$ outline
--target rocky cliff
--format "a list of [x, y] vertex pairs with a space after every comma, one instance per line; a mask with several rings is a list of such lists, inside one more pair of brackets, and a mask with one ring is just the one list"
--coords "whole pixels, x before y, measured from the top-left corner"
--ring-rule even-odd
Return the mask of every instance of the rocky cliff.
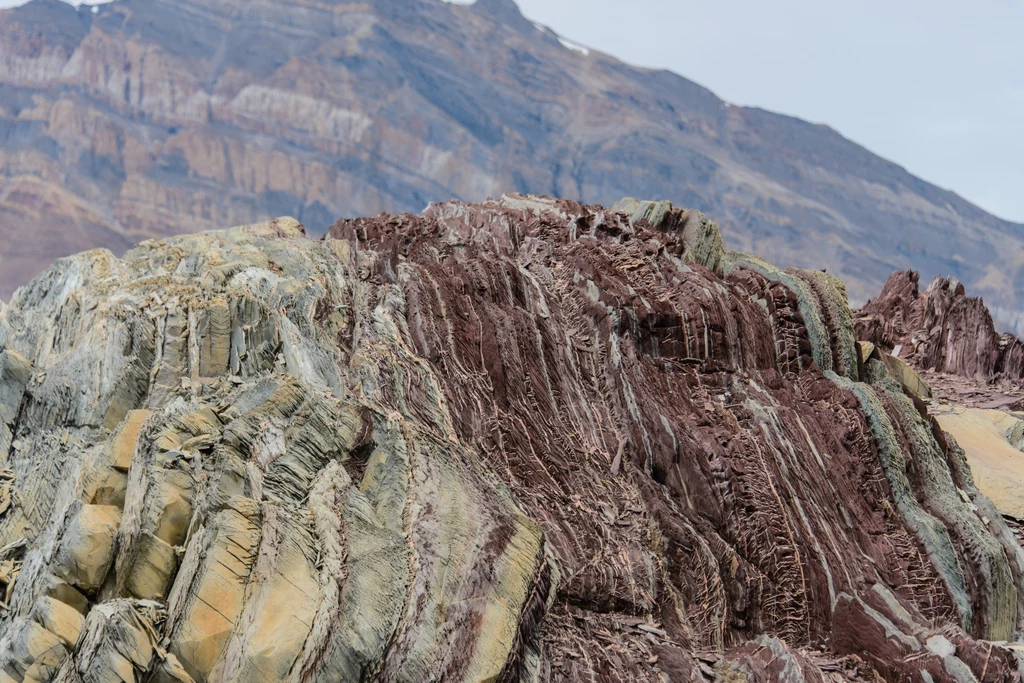
[[724, 227], [729, 245], [781, 263], [827, 269], [847, 282], [856, 304], [876, 293], [892, 270], [914, 267], [927, 276], [954, 275], [988, 300], [1001, 326], [1021, 329], [1023, 228], [1003, 221], [865, 151], [828, 128], [758, 110], [729, 106], [704, 88], [673, 74], [630, 67], [595, 51], [581, 51], [522, 17], [511, 0], [480, 0], [471, 6], [428, 0], [117, 0], [92, 12], [52, 0], [37, 0], [0, 14], [0, 294], [7, 296], [57, 257], [100, 246], [119, 254], [138, 240], [294, 215], [318, 235], [337, 217], [422, 210], [429, 201], [480, 200], [514, 190], [608, 204], [630, 193], [701, 207]]
[[962, 450], [876, 358], [859, 359], [844, 285], [822, 271], [781, 270], [758, 258], [725, 250], [716, 226], [701, 214], [664, 203], [622, 201], [612, 209], [517, 195], [477, 205], [440, 203], [422, 213], [338, 221], [323, 240], [310, 239], [294, 219], [141, 243], [120, 259], [101, 249], [58, 261], [0, 310], [0, 678], [16, 681], [537, 681], [541, 680], [742, 681], [1018, 681], [1021, 667], [1015, 645], [1024, 630], [1024, 553], [995, 507], [976, 489]]

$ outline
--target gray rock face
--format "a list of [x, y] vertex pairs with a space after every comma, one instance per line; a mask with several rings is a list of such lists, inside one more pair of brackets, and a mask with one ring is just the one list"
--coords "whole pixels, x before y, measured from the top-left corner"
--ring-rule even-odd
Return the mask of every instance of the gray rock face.
[[294, 218], [140, 244], [119, 260], [101, 249], [58, 261], [0, 311], [0, 680], [80, 682], [686, 680], [1019, 680], [1014, 650], [987, 641], [1015, 641], [1024, 633], [1024, 552], [975, 487], [960, 452], [945, 442], [929, 417], [886, 372], [860, 374], [843, 287], [817, 272], [777, 269], [756, 258], [724, 251], [716, 228], [699, 214], [653, 203], [624, 202], [615, 210], [517, 194], [479, 205], [437, 204], [421, 214], [338, 221], [324, 240], [310, 240]]
[[119, 254], [141, 239], [254, 222], [289, 213], [320, 235], [336, 217], [422, 210], [430, 201], [478, 201], [507, 192], [546, 194], [608, 205], [626, 194], [699, 207], [723, 229], [728, 246], [785, 265], [826, 269], [845, 281], [858, 305], [877, 292], [892, 271], [914, 267], [927, 277], [955, 276], [988, 302], [1000, 327], [1020, 326], [1024, 300], [1024, 227], [1007, 223], [873, 155], [830, 129], [757, 109], [729, 106], [709, 91], [674, 74], [631, 67], [595, 50], [583, 56], [524, 18], [511, 1], [478, 2], [468, 6], [435, 0], [116, 0], [93, 13], [53, 0], [34, 0], [21, 8], [0, 12], [0, 276], [0, 297], [5, 298], [58, 257], [101, 246]]

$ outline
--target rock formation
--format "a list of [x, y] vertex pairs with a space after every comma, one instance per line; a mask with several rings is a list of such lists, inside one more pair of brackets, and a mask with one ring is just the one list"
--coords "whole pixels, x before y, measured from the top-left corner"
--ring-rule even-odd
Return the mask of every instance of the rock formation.
[[1019, 681], [1021, 665], [1013, 645], [1024, 632], [1024, 553], [992, 503], [977, 491], [962, 452], [876, 357], [859, 358], [843, 283], [821, 271], [783, 270], [752, 256], [725, 251], [717, 228], [702, 215], [663, 203], [623, 201], [615, 210], [514, 194], [479, 205], [434, 204], [421, 214], [338, 221], [323, 240], [309, 239], [294, 219], [142, 243], [119, 259], [101, 249], [59, 260], [0, 309], [0, 680], [25, 681], [709, 681]]
[[630, 67], [603, 53], [574, 50], [552, 32], [525, 20], [510, 0], [480, 0], [473, 4], [425, 0], [122, 0], [77, 10], [59, 0], [36, 0], [0, 14], [0, 297], [6, 298], [58, 257], [101, 246], [119, 254], [139, 240], [294, 215], [317, 235], [338, 217], [421, 210], [431, 201], [478, 201], [510, 191], [540, 193], [605, 204], [631, 194], [698, 206], [726, 228], [729, 245], [782, 263], [826, 269], [846, 282], [857, 305], [878, 291], [891, 271], [912, 267], [933, 275], [955, 275], [988, 300], [1002, 328], [1024, 332], [1023, 227], [1002, 221], [859, 147], [831, 129], [753, 108], [730, 106], [705, 88], [668, 72]]
[[924, 369], [978, 379], [983, 381], [1002, 377], [1011, 380], [1024, 379], [1024, 345], [1015, 335], [998, 333], [990, 313], [982, 299], [967, 296], [965, 286], [956, 279], [938, 277], [922, 292], [919, 287], [919, 274], [914, 271], [892, 273], [881, 293], [858, 312], [856, 326], [858, 338], [884, 346], [890, 350], [900, 346], [902, 357]]
[[[984, 300], [967, 296], [964, 284], [949, 278], [937, 278], [922, 292], [919, 287], [919, 274], [913, 271], [893, 273], [880, 294], [856, 314], [855, 325], [861, 346], [881, 347], [874, 352], [884, 358], [889, 365], [898, 364], [926, 390], [917, 392], [921, 398], [933, 398], [929, 406], [941, 426], [963, 449], [979, 488], [1016, 527], [1024, 521], [1024, 362], [1024, 344], [1014, 335], [997, 333]], [[897, 360], [886, 352], [901, 356]]]

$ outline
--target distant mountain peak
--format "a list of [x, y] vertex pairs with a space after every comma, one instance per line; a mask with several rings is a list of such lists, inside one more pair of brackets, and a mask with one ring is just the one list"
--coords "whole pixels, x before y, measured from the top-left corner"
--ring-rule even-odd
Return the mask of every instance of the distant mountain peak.
[[535, 30], [535, 25], [523, 15], [517, 3], [512, 0], [477, 0], [471, 6], [475, 11], [509, 27], [520, 31]]

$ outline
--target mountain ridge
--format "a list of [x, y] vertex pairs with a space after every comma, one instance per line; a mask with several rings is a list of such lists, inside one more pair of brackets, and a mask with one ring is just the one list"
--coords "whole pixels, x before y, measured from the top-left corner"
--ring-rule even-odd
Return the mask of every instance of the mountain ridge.
[[[658, 197], [702, 210], [720, 223], [729, 246], [799, 267], [826, 267], [846, 281], [857, 304], [878, 291], [891, 271], [915, 267], [926, 276], [954, 275], [986, 298], [999, 324], [1020, 331], [1024, 285], [1021, 226], [991, 216], [954, 193], [931, 185], [824, 126], [762, 109], [729, 105], [708, 89], [669, 71], [632, 67], [596, 50], [584, 54], [563, 45], [554, 32], [539, 30], [508, 0], [461, 5], [440, 2], [176, 2], [121, 0], [82, 12], [54, 0], [37, 0], [0, 14], [0, 88], [9, 104], [0, 107], [0, 132], [6, 144], [0, 158], [0, 216], [5, 221], [2, 294], [7, 295], [55, 257], [97, 245], [121, 250], [141, 239], [292, 214], [319, 233], [338, 217], [421, 210], [427, 203], [455, 198], [471, 202], [513, 190], [609, 204], [622, 196]], [[89, 211], [64, 210], [64, 192], [82, 201]], [[32, 230], [22, 226], [37, 215], [45, 222]], [[72, 229], [90, 237], [63, 238]], [[19, 180], [30, 175], [44, 185]]]

